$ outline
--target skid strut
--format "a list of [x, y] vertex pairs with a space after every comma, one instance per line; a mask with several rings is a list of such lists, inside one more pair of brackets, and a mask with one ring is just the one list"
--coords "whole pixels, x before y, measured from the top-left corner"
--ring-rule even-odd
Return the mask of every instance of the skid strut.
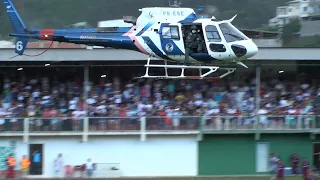
[[[166, 63], [163, 65], [156, 65], [150, 64], [151, 58], [152, 57], [149, 57], [146, 66], [145, 64], [146, 71], [144, 76], [138, 77], [136, 78], [146, 78], [165, 79], [200, 79], [219, 78], [223, 78], [233, 73], [236, 69], [237, 68], [221, 68], [217, 66], [196, 66], [176, 65], [168, 65], [166, 59], [164, 62]], [[165, 71], [165, 75], [163, 76], [150, 76], [149, 73], [149, 68], [164, 68]], [[184, 75], [185, 71], [185, 69], [198, 69], [199, 71], [199, 76], [186, 76]], [[168, 69], [181, 69], [181, 74], [178, 76], [169, 76], [168, 73]], [[209, 75], [218, 71], [219, 70], [221, 70], [228, 71], [223, 74], [217, 77], [208, 77]], [[202, 71], [202, 70], [209, 70], [209, 71], [203, 74]]]

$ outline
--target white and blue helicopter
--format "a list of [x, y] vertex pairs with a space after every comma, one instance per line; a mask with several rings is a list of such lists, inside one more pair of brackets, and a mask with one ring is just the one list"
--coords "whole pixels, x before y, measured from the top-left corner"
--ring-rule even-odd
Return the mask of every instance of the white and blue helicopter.
[[[9, 36], [16, 37], [16, 45], [15, 52], [21, 56], [23, 55], [29, 39], [36, 39], [50, 41], [64, 42], [94, 46], [98, 46], [121, 49], [134, 50], [148, 55], [145, 75], [139, 78], [191, 79], [204, 79], [209, 77], [209, 75], [221, 69], [227, 72], [220, 76], [220, 79], [234, 72], [236, 68], [222, 68], [212, 65], [219, 61], [232, 62], [247, 67], [241, 62], [253, 56], [259, 51], [257, 45], [239, 30], [231, 24], [236, 16], [228, 20], [218, 21], [214, 18], [198, 18], [194, 10], [190, 8], [158, 7], [146, 8], [140, 9], [141, 15], [137, 18], [126, 16], [122, 20], [133, 25], [130, 27], [111, 27], [84, 29], [47, 29], [27, 28], [18, 13], [11, 0], [3, 0], [7, 12], [13, 27], [14, 33], [10, 33]], [[165, 72], [164, 76], [153, 76], [149, 75], [149, 68], [164, 68]], [[199, 69], [199, 76], [185, 76], [185, 69]], [[181, 69], [181, 74], [177, 76], [170, 76], [167, 69]], [[164, 65], [151, 64], [151, 59], [155, 57], [164, 60]], [[172, 62], [177, 63], [174, 65], [168, 65], [167, 62]], [[202, 73], [203, 69], [208, 72]]]

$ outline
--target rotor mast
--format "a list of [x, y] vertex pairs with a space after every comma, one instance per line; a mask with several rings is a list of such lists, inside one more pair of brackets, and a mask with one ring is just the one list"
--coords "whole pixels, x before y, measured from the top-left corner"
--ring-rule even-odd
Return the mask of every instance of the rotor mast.
[[182, 3], [182, 0], [169, 0], [169, 6], [172, 7], [177, 8], [181, 7]]

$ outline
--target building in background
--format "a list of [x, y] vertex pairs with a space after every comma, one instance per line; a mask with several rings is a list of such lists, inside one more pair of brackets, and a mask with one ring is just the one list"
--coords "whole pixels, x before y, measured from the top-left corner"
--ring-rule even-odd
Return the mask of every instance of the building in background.
[[292, 0], [294, 1], [289, 1], [286, 6], [283, 6], [277, 7], [276, 12], [276, 17], [273, 18], [269, 20], [269, 25], [272, 26], [282, 26], [289, 23], [292, 20], [297, 18], [303, 21], [314, 20], [318, 18], [320, 18], [320, 0]]

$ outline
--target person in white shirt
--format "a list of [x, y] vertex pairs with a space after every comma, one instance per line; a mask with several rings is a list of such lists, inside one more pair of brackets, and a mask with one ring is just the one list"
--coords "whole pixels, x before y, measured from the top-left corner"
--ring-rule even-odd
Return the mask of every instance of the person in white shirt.
[[90, 157], [87, 161], [86, 165], [86, 169], [87, 175], [89, 178], [92, 177], [93, 171], [94, 169], [92, 161], [91, 163], [91, 159]]
[[270, 179], [271, 180], [272, 180], [276, 179], [277, 169], [278, 164], [279, 160], [279, 159], [275, 153], [271, 153], [273, 154], [270, 154], [270, 159], [271, 171], [271, 175], [272, 175]]
[[86, 112], [84, 111], [79, 107], [78, 106], [77, 110], [76, 110], [72, 112], [73, 120], [73, 130], [76, 131], [80, 131], [80, 124], [83, 119], [84, 116], [85, 118]]
[[263, 129], [264, 128], [265, 128], [268, 123], [268, 119], [267, 114], [268, 116], [268, 110], [267, 110], [263, 107], [259, 109], [257, 113], [259, 116], [259, 122]]
[[63, 175], [62, 173], [63, 163], [62, 158], [62, 154], [60, 153], [56, 159], [54, 163], [55, 173], [55, 174], [57, 177], [61, 177]]

